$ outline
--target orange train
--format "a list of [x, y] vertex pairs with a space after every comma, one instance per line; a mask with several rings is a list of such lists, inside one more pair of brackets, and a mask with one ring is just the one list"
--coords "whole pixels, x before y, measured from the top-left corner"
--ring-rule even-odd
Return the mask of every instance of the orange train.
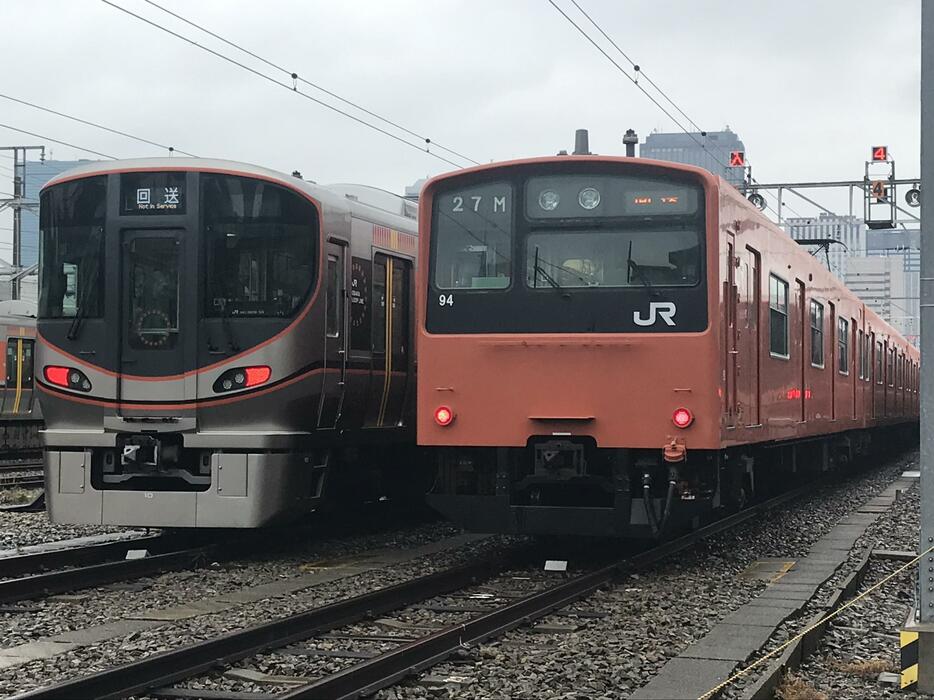
[[471, 530], [539, 534], [659, 536], [705, 519], [720, 509], [735, 509], [802, 472], [848, 462], [877, 443], [911, 435], [918, 422], [919, 352], [725, 181], [695, 167], [643, 159], [594, 156], [558, 156], [486, 165], [437, 177], [423, 189], [420, 210], [420, 256], [429, 262], [418, 270], [418, 442], [432, 449], [438, 472], [428, 500], [437, 509]]

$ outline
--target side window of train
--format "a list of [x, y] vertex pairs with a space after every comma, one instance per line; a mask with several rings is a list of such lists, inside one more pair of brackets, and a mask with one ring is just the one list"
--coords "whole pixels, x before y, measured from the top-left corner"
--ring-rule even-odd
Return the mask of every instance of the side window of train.
[[8, 338], [6, 346], [6, 387], [11, 388], [19, 386], [26, 388], [31, 388], [33, 382], [34, 362], [34, 339]]
[[770, 273], [769, 280], [770, 352], [774, 357], [789, 358], [788, 329], [788, 283], [775, 275]]
[[372, 305], [373, 309], [372, 320], [372, 351], [376, 353], [384, 353], [386, 346], [386, 305], [387, 301], [386, 294], [387, 268], [390, 260], [384, 255], [376, 255], [373, 264]]
[[861, 381], [866, 378], [866, 355], [865, 336], [864, 332], [861, 328], [858, 332], [857, 348], [858, 358], [858, 377]]
[[849, 374], [849, 323], [847, 319], [843, 318], [838, 318], [838, 334], [837, 338], [838, 348], [838, 371], [842, 374]]
[[876, 341], [876, 351], [875, 355], [876, 359], [875, 366], [876, 382], [879, 386], [883, 384], [883, 345], [881, 341]]
[[810, 330], [811, 352], [811, 365], [817, 367], [824, 367], [824, 348], [823, 344], [824, 326], [824, 309], [823, 305], [813, 299], [810, 303]]

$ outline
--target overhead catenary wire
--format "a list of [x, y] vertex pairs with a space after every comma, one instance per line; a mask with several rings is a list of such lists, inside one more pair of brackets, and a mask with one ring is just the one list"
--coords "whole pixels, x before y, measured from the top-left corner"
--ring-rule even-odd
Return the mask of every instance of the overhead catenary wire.
[[77, 117], [46, 107], [8, 95], [0, 93], [0, 98], [8, 100], [58, 116], [140, 142], [173, 152], [192, 157], [198, 157], [193, 154], [176, 148], [170, 145], [163, 144], [126, 132], [94, 122]]
[[335, 99], [385, 123], [428, 144], [445, 151], [449, 154], [479, 166], [480, 162], [443, 145], [437, 141], [431, 139], [342, 96], [326, 88], [303, 77], [299, 74], [273, 62], [201, 25], [151, 0], [145, 0], [148, 4], [246, 54], [270, 67], [282, 72], [299, 82], [314, 88]]
[[0, 122], [0, 127], [13, 131], [56, 143], [62, 145], [109, 159], [116, 159], [115, 157], [101, 152], [71, 143], [46, 136]]
[[220, 52], [203, 45], [192, 39], [170, 29], [156, 22], [123, 7], [109, 0], [100, 0], [105, 4], [155, 28], [160, 30], [253, 74], [343, 116], [412, 148], [442, 161], [456, 168], [462, 168], [461, 164], [410, 141], [379, 126], [354, 115], [298, 89], [297, 85], [283, 82]]
[[[548, 0], [549, 4], [557, 11], [625, 77], [637, 88], [666, 116], [684, 133], [700, 147], [706, 151], [714, 161], [724, 168], [730, 167], [724, 162], [693, 133], [641, 85], [638, 80], [631, 75], [553, 0]], [[570, 0], [575, 7], [582, 13], [613, 46], [667, 101], [706, 139], [706, 131], [700, 128], [657, 84], [646, 76], [642, 70], [596, 22], [581, 7], [576, 0]], [[802, 216], [786, 203], [782, 203], [783, 208], [787, 208], [798, 216]], [[766, 189], [768, 194], [778, 201], [778, 196]], [[754, 177], [749, 176], [752, 182], [758, 184]]]

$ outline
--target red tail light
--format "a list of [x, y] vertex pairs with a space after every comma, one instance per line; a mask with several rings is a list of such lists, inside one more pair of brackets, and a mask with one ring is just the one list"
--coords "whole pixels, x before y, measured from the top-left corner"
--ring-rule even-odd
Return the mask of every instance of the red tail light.
[[434, 413], [434, 419], [439, 426], [445, 427], [451, 424], [455, 417], [453, 412], [448, 406], [439, 406]]
[[258, 366], [245, 368], [246, 380], [245, 386], [249, 387], [258, 385], [267, 382], [271, 375], [271, 368], [267, 366]]
[[686, 428], [691, 425], [694, 419], [693, 414], [686, 408], [681, 407], [675, 410], [672, 416], [672, 420], [675, 426], [682, 429]]
[[235, 390], [239, 390], [260, 385], [268, 381], [271, 376], [271, 368], [268, 366], [253, 366], [249, 367], [235, 368], [226, 371], [218, 377], [213, 386], [214, 392], [225, 392]]
[[46, 366], [44, 369], [44, 373], [46, 381], [57, 386], [68, 387], [69, 385], [68, 377], [70, 368], [58, 366]]

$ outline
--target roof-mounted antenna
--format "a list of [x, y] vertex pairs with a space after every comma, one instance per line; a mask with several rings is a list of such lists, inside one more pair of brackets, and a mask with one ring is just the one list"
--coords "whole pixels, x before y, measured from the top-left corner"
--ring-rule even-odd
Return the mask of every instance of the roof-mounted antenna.
[[578, 129], [575, 133], [575, 147], [572, 155], [591, 155], [589, 148], [589, 134], [587, 129]]

